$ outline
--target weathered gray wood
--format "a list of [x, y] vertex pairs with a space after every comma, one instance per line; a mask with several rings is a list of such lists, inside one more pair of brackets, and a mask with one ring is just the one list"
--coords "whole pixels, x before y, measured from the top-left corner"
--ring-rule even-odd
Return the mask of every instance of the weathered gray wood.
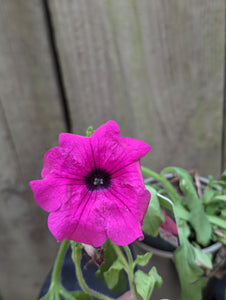
[[109, 119], [114, 119], [119, 122], [123, 134], [146, 140], [153, 146], [151, 154], [143, 161], [154, 169], [158, 170], [165, 166], [172, 165], [197, 169], [204, 175], [211, 173], [217, 175], [220, 171], [223, 85], [224, 53], [224, 33], [225, 5], [224, 0], [191, 0], [187, 1], [141, 0], [126, 1], [114, 0], [83, 0], [71, 1], [51, 0], [50, 3], [66, 88], [73, 120], [74, 132], [83, 133], [88, 125], [97, 126]]
[[61, 108], [49, 46], [41, 0], [27, 1], [18, 0], [8, 1], [0, 0], [0, 88], [1, 92], [0, 101], [0, 192], [1, 196], [0, 207], [0, 228], [1, 232], [0, 239], [0, 298], [4, 300], [20, 299], [27, 300], [36, 299], [42, 283], [54, 260], [57, 248], [57, 243], [48, 231], [47, 226], [47, 216], [36, 204], [28, 185], [29, 180], [39, 179], [44, 152], [53, 145], [57, 145], [58, 133], [64, 130], [64, 126]]

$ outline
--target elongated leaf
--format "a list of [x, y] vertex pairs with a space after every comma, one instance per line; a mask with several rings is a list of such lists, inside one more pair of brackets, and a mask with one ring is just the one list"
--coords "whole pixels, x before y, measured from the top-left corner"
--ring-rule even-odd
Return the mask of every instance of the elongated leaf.
[[42, 298], [41, 296], [40, 300], [53, 300], [54, 298], [54, 293], [49, 293], [45, 294]]
[[226, 203], [226, 195], [219, 195], [215, 197], [214, 197], [213, 201], [225, 201]]
[[162, 194], [158, 192], [157, 195], [161, 208], [162, 207], [166, 208], [171, 211], [174, 212], [174, 208], [173, 207], [174, 205], [172, 201], [168, 198], [162, 195], [160, 195]]
[[226, 209], [222, 209], [224, 210], [221, 210], [221, 217], [222, 219], [226, 219]]
[[136, 265], [145, 266], [149, 261], [152, 256], [152, 253], [151, 252], [147, 252], [143, 255], [137, 255], [137, 257], [133, 264], [135, 268]]
[[180, 246], [174, 253], [174, 260], [177, 271], [179, 276], [182, 292], [182, 300], [189, 300], [193, 299], [198, 300], [202, 300], [202, 288], [207, 284], [207, 279], [203, 277], [203, 271], [196, 263], [196, 257], [193, 249], [191, 244], [187, 240], [187, 242]]
[[217, 240], [226, 246], [226, 233], [225, 235], [225, 239], [224, 237], [220, 237], [218, 236]]
[[[106, 282], [106, 275], [104, 275], [114, 263], [117, 259], [117, 256], [113, 248], [109, 239], [107, 239], [107, 240], [103, 246], [103, 247], [105, 250], [104, 257], [105, 255], [105, 263], [97, 270], [96, 275], [99, 278], [105, 283], [105, 285], [109, 287], [108, 282], [107, 280]], [[112, 290], [114, 292], [122, 291], [126, 289], [127, 285], [127, 278], [125, 273], [124, 270], [121, 270], [119, 274], [119, 278], [118, 283]], [[110, 285], [111, 286], [112, 286], [111, 282]]]
[[196, 247], [193, 247], [194, 252], [195, 256], [195, 261], [198, 266], [203, 267], [207, 269], [212, 269], [213, 265], [212, 264], [212, 254], [210, 253], [207, 254], [207, 253], [202, 252], [202, 250]]
[[160, 208], [159, 199], [158, 201], [157, 193], [155, 189], [147, 185], [146, 184], [146, 188], [150, 191], [151, 195], [151, 199], [149, 205], [148, 210], [146, 214], [143, 222], [143, 226], [142, 228], [144, 232], [152, 236], [157, 236], [158, 234], [159, 228], [164, 221], [164, 217], [162, 212]]
[[222, 219], [216, 216], [212, 216], [208, 215], [208, 218], [210, 222], [216, 225], [221, 228], [225, 229], [226, 231], [226, 224], [225, 220]]
[[114, 262], [109, 269], [105, 272], [104, 271], [104, 276], [105, 282], [106, 282], [109, 289], [112, 290], [116, 287], [119, 281], [120, 275], [121, 272], [124, 268], [122, 264], [119, 259], [118, 259], [114, 261]]
[[149, 300], [151, 297], [153, 290], [159, 288], [162, 284], [162, 279], [157, 272], [156, 268], [154, 267], [152, 267], [148, 274], [144, 273], [143, 271], [139, 270], [135, 273], [135, 281], [138, 293], [144, 300]]
[[212, 189], [207, 188], [204, 190], [203, 201], [205, 204], [208, 204], [212, 202], [214, 197], [216, 193], [216, 191]]
[[209, 221], [205, 213], [203, 205], [201, 200], [198, 196], [195, 188], [193, 184], [193, 181], [190, 175], [186, 170], [179, 168], [173, 167], [162, 170], [162, 174], [168, 170], [171, 172], [177, 173], [180, 179], [180, 183], [179, 183], [181, 191], [184, 193], [186, 203], [189, 208], [190, 212], [189, 220], [191, 224], [195, 231], [197, 240], [201, 245], [206, 246], [209, 242], [211, 238], [212, 229]]

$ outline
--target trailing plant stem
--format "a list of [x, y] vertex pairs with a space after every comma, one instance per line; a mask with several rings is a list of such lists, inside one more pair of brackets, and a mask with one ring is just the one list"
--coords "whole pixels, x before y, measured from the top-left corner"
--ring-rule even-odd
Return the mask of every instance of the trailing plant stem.
[[113, 300], [113, 299], [98, 292], [89, 288], [85, 282], [82, 274], [81, 267], [81, 260], [82, 256], [81, 251], [83, 250], [79, 247], [75, 247], [73, 250], [73, 259], [75, 266], [77, 278], [80, 285], [84, 292], [89, 295], [95, 297], [99, 299], [108, 300]]
[[136, 287], [134, 279], [134, 275], [133, 268], [134, 270], [133, 263], [133, 258], [130, 250], [128, 246], [124, 246], [124, 249], [126, 253], [128, 259], [129, 265], [129, 271], [128, 276], [130, 284], [131, 292], [132, 290], [133, 298], [134, 300], [138, 300], [138, 296]]
[[134, 300], [138, 300], [138, 296], [135, 283], [134, 281], [133, 264], [133, 260], [131, 252], [128, 246], [125, 246], [123, 247], [127, 256], [128, 260], [128, 262], [126, 259], [124, 255], [119, 246], [115, 244], [112, 241], [112, 245], [119, 259], [123, 265], [126, 272], [127, 273], [130, 287], [133, 297]]
[[125, 269], [125, 270], [128, 274], [129, 270], [129, 265], [126, 259], [119, 246], [117, 245], [112, 242], [112, 245], [120, 261], [123, 265]]
[[57, 285], [55, 284], [60, 284], [60, 276], [62, 265], [66, 250], [67, 250], [68, 244], [69, 243], [68, 239], [65, 239], [61, 244], [57, 256], [53, 269], [52, 276], [52, 283], [50, 284]]
[[172, 200], [179, 201], [180, 203], [181, 199], [180, 197], [174, 188], [171, 184], [163, 175], [163, 174], [160, 175], [149, 169], [145, 167], [142, 167], [142, 172], [143, 174], [155, 179], [156, 180], [162, 184], [171, 195], [173, 199], [170, 200]]

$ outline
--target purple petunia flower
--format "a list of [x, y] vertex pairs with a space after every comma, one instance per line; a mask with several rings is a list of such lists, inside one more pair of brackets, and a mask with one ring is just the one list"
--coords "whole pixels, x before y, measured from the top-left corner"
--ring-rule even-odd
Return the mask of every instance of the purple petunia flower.
[[118, 245], [126, 245], [137, 239], [143, 239], [141, 226], [150, 200], [150, 194], [144, 184], [140, 166], [140, 158], [149, 152], [151, 147], [143, 141], [120, 136], [120, 130], [116, 122], [110, 120], [97, 129], [90, 137], [86, 137], [62, 132], [59, 137], [59, 147], [52, 148], [45, 154], [41, 180], [30, 181], [30, 185], [34, 193], [35, 200], [41, 208], [49, 212], [48, 227], [58, 241], [63, 241], [65, 238], [97, 247], [102, 245], [107, 237]]

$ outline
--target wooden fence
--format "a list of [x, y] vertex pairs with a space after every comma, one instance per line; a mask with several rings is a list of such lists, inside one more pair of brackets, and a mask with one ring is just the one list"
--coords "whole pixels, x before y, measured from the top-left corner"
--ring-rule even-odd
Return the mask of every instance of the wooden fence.
[[224, 109], [225, 0], [113, 0], [0, 0], [0, 160], [0, 189], [1, 193], [0, 212], [0, 298], [4, 300], [22, 299], [27, 300], [36, 299], [41, 285], [53, 262], [58, 247], [55, 240], [48, 231], [46, 223], [47, 215], [36, 205], [28, 185], [29, 180], [40, 178], [43, 155], [50, 147], [57, 145], [59, 132], [67, 131], [83, 134], [89, 125], [96, 127], [112, 118], [119, 123], [123, 135], [145, 140], [152, 145], [152, 151], [143, 162], [155, 170], [159, 170], [165, 166], [174, 165], [198, 170], [202, 175], [219, 175], [221, 169], [225, 167]]

